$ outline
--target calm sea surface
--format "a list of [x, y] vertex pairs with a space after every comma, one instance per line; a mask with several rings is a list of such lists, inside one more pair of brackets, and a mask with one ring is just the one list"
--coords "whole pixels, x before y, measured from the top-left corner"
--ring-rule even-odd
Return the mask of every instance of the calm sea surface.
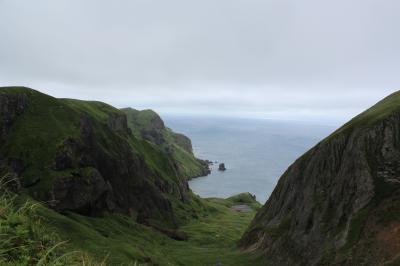
[[190, 117], [164, 116], [163, 118], [167, 126], [178, 132], [184, 133], [191, 138], [196, 156], [200, 158], [220, 163], [225, 163], [227, 169], [224, 173], [217, 170], [218, 164], [213, 166], [212, 172], [209, 176], [197, 178], [188, 183], [194, 192], [203, 197], [227, 197], [242, 192], [249, 192], [256, 195], [258, 201], [265, 202], [273, 190], [279, 178], [294, 160], [316, 144], [336, 128], [331, 126], [318, 125], [314, 123], [268, 120], [233, 119]]

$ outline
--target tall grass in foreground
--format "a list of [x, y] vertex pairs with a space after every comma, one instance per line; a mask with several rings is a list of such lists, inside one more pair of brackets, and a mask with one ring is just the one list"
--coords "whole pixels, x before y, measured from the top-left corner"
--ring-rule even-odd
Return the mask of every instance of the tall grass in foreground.
[[7, 183], [3, 177], [0, 181], [0, 265], [34, 265], [38, 266], [59, 265], [80, 265], [84, 266], [97, 265], [106, 265], [105, 261], [101, 262], [96, 262], [89, 256], [80, 252], [67, 252], [65, 249], [65, 242], [61, 241], [56, 234], [47, 228], [42, 219], [35, 211], [39, 205], [28, 200], [21, 204], [17, 199], [17, 195], [7, 189]]

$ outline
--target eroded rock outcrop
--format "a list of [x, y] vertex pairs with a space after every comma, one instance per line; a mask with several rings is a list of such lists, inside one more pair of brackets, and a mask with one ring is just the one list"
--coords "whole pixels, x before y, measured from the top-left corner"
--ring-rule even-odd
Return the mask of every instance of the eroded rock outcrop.
[[122, 113], [111, 113], [108, 118], [107, 123], [108, 125], [112, 130], [119, 131], [130, 134], [130, 129], [129, 129], [127, 124], [127, 120], [126, 116]]
[[175, 143], [186, 151], [191, 154], [193, 154], [193, 149], [191, 141], [188, 137], [182, 134], [178, 133], [173, 133], [174, 141]]
[[22, 114], [27, 107], [28, 104], [27, 95], [23, 94], [10, 94], [0, 91], [0, 137], [5, 136], [12, 124], [15, 119], [18, 115]]

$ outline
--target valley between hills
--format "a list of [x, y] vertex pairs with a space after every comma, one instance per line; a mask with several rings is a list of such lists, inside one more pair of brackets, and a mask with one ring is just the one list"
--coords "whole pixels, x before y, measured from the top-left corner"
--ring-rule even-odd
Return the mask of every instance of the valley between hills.
[[[0, 265], [268, 265], [399, 265], [400, 245], [400, 127], [400, 93], [391, 95], [344, 125], [294, 162], [282, 176], [268, 201], [262, 206], [247, 192], [226, 199], [200, 198], [190, 190], [187, 180], [209, 174], [208, 162], [194, 157], [191, 140], [167, 127], [157, 113], [150, 110], [118, 109], [102, 102], [55, 98], [26, 87], [2, 87], [0, 91], [0, 173], [2, 177], [0, 188]], [[237, 205], [250, 207], [245, 211], [238, 211]]]

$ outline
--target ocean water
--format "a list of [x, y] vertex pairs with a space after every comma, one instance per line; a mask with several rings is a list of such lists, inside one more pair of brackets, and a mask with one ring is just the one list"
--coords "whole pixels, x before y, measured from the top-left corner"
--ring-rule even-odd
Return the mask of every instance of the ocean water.
[[[217, 163], [212, 166], [212, 174], [194, 179], [189, 182], [190, 188], [197, 194], [203, 197], [221, 197], [225, 198], [241, 192], [249, 192], [256, 195], [258, 201], [264, 203], [272, 192], [279, 178], [290, 165], [301, 155], [333, 131], [336, 127], [305, 122], [227, 118], [163, 116], [166, 125], [175, 131], [183, 133], [189, 137], [192, 141], [195, 155], [199, 158], [206, 159]], [[225, 163], [227, 170], [223, 172], [217, 170], [219, 163]]]

